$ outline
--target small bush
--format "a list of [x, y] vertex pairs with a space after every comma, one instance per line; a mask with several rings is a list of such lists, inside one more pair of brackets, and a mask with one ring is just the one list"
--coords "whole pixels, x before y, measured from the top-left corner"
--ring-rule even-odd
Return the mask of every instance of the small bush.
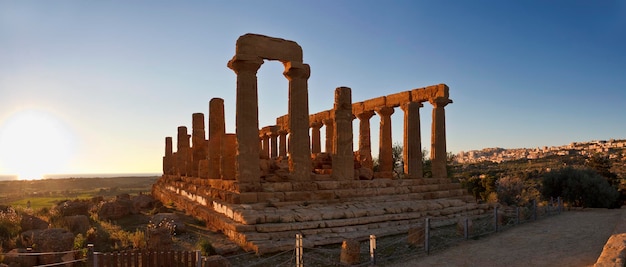
[[571, 167], [567, 167], [562, 169], [552, 171], [545, 174], [543, 178], [542, 196], [547, 199], [551, 197], [562, 197], [564, 201], [573, 206], [581, 207], [604, 208], [610, 208], [616, 206], [619, 195], [618, 191], [610, 185], [605, 178], [597, 174], [595, 171], [587, 169], [576, 169]]
[[202, 255], [207, 256], [215, 255], [216, 253], [215, 249], [214, 248], [210, 242], [206, 239], [202, 239], [198, 241], [197, 246], [200, 251], [201, 251]]

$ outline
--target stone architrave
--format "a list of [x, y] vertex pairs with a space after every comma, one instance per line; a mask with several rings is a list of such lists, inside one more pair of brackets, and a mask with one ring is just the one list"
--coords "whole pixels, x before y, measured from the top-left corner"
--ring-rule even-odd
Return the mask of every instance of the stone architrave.
[[312, 145], [311, 152], [314, 154], [321, 153], [321, 147], [320, 128], [324, 125], [320, 122], [316, 121], [312, 122], [311, 123], [311, 136], [312, 142], [311, 147]]
[[168, 175], [173, 174], [172, 171], [173, 148], [172, 143], [172, 137], [166, 137], [165, 140], [165, 155], [163, 158], [163, 173]]
[[370, 123], [370, 118], [376, 113], [373, 111], [365, 111], [355, 116], [359, 119], [359, 161], [361, 166], [369, 169], [373, 169], [373, 162], [371, 150]]
[[393, 172], [394, 164], [393, 160], [392, 141], [392, 137], [391, 116], [394, 112], [394, 107], [381, 107], [376, 109], [376, 113], [380, 116], [380, 125], [379, 148], [379, 173], [378, 175], [382, 178], [393, 178]]
[[221, 162], [221, 180], [236, 180], [236, 172], [237, 150], [237, 138], [236, 134], [225, 134], [222, 138], [222, 149], [221, 153], [222, 157]]
[[237, 180], [241, 183], [256, 183], [260, 182], [260, 171], [259, 167], [260, 161], [259, 157], [258, 134], [259, 129], [258, 114], [258, 102], [257, 79], [256, 73], [263, 62], [262, 58], [237, 54], [234, 58], [229, 61], [228, 65], [237, 75], [236, 106], [236, 113], [237, 157], [236, 164], [237, 174]]
[[189, 136], [187, 132], [187, 127], [183, 126], [178, 126], [177, 143], [177, 156], [176, 162], [177, 174], [181, 176], [187, 176], [188, 167], [187, 167], [189, 155]]
[[199, 177], [199, 165], [200, 161], [207, 158], [207, 149], [205, 141], [205, 134], [204, 113], [193, 113], [192, 116], [192, 170], [191, 177]]
[[309, 65], [298, 62], [284, 62], [285, 71], [282, 73], [289, 81], [289, 101], [288, 105], [290, 134], [289, 155], [289, 168], [294, 180], [309, 180], [311, 173], [311, 153], [309, 131], [308, 85], [307, 81], [310, 75], [310, 69]]
[[404, 112], [404, 143], [403, 150], [404, 172], [407, 178], [423, 178], [422, 150], [421, 149], [421, 138], [420, 119], [419, 108], [423, 106], [420, 102], [408, 102], [401, 106]]
[[447, 178], [447, 171], [446, 166], [447, 162], [446, 141], [445, 116], [445, 111], [444, 107], [453, 101], [447, 98], [440, 97], [438, 98], [430, 99], [429, 102], [433, 105], [432, 122], [431, 130], [432, 128], [431, 141], [431, 152], [432, 172], [433, 178]]
[[225, 134], [224, 104], [224, 100], [220, 98], [212, 98], [209, 103], [209, 123], [208, 127], [209, 129], [208, 152], [208, 178], [213, 179], [220, 179], [222, 176], [221, 171], [222, 162], [222, 140]]
[[328, 153], [332, 153], [333, 150], [334, 152], [334, 119], [330, 118], [322, 120], [322, 121], [325, 127], [326, 134], [325, 135], [325, 152]]
[[333, 111], [333, 116], [335, 120], [334, 134], [335, 140], [334, 150], [332, 156], [332, 176], [337, 180], [354, 180], [354, 166], [353, 143], [353, 139], [352, 122], [353, 118], [352, 113], [351, 89], [347, 87], [340, 87], [335, 90], [335, 103]]

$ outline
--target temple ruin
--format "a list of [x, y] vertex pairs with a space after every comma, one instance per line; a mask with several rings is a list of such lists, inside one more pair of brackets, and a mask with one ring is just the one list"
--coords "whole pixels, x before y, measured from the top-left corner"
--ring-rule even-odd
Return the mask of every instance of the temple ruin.
[[[206, 221], [209, 226], [221, 231], [245, 249], [263, 254], [292, 248], [295, 233], [304, 234], [304, 246], [311, 246], [340, 243], [345, 239], [367, 239], [371, 233], [380, 236], [406, 233], [411, 225], [430, 217], [454, 218], [482, 214], [486, 207], [476, 204], [460, 185], [447, 178], [446, 157], [445, 106], [451, 103], [448, 86], [441, 84], [405, 91], [359, 102], [353, 102], [350, 87], [335, 88], [335, 100], [332, 109], [310, 114], [308, 102], [308, 80], [311, 68], [304, 61], [301, 47], [292, 41], [248, 33], [237, 40], [235, 56], [227, 63], [237, 76], [236, 97], [236, 133], [225, 133], [224, 101], [218, 97], [209, 101], [208, 123], [206, 132], [204, 113], [193, 113], [191, 136], [184, 125], [178, 128], [175, 153], [172, 138], [166, 136], [163, 175], [153, 187], [153, 196], [165, 203], [172, 202], [187, 213]], [[289, 81], [288, 114], [277, 118], [275, 125], [259, 127], [258, 112], [257, 71], [265, 60], [279, 60], [285, 67], [283, 74]], [[420, 111], [425, 101], [432, 105], [432, 128], [431, 143], [432, 177], [423, 177]], [[395, 178], [392, 151], [391, 118], [397, 108], [401, 108], [404, 117], [403, 146], [404, 175]], [[370, 136], [370, 118], [379, 115], [379, 167], [374, 172]], [[359, 119], [358, 148], [353, 147], [354, 134], [352, 124], [354, 119]], [[325, 126], [325, 150], [323, 154], [320, 131]]]

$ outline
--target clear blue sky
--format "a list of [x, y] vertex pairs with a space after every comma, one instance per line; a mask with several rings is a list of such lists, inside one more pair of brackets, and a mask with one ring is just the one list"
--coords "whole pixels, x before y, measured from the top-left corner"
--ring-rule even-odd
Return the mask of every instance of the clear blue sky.
[[[626, 1], [287, 1], [0, 1], [0, 170], [0, 174], [22, 172], [28, 165], [34, 168], [52, 162], [44, 173], [143, 172], [160, 172], [165, 136], [175, 136], [177, 125], [191, 126], [191, 113], [208, 111], [208, 101], [214, 97], [225, 98], [228, 131], [234, 133], [235, 75], [225, 64], [234, 54], [236, 38], [246, 33], [257, 33], [296, 41], [303, 47], [305, 63], [310, 64], [309, 95], [310, 113], [332, 108], [334, 87], [352, 87], [353, 102], [439, 83], [449, 84], [452, 103], [446, 109], [448, 150], [454, 153], [487, 147], [515, 148], [560, 145], [572, 142], [626, 137]], [[287, 113], [287, 81], [282, 75], [282, 64], [267, 61], [259, 72], [260, 126], [274, 124], [275, 118]], [[429, 149], [431, 105], [425, 104], [421, 110], [423, 146]], [[397, 109], [394, 118], [394, 142], [401, 142], [401, 110]], [[374, 129], [379, 120], [372, 119]]]

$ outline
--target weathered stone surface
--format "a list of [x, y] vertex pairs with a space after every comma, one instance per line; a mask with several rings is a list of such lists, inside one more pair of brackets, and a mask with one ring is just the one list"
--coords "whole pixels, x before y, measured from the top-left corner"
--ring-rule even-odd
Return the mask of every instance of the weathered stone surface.
[[[24, 232], [20, 235], [23, 246], [33, 247], [35, 252], [56, 252], [69, 251], [72, 249], [74, 240], [74, 235], [66, 229], [52, 228], [53, 229], [36, 230], [32, 230]], [[53, 254], [51, 255], [40, 255], [38, 258], [38, 264], [48, 264], [60, 262], [63, 255]]]
[[90, 227], [90, 223], [89, 218], [85, 215], [75, 215], [73, 216], [68, 216], [62, 217], [61, 222], [61, 223], [64, 227], [68, 229], [74, 234], [78, 234], [80, 233], [84, 235]]
[[156, 201], [152, 196], [143, 194], [141, 194], [132, 198], [132, 204], [135, 210], [149, 209], [153, 208], [156, 202]]
[[335, 97], [334, 116], [335, 120], [334, 135], [334, 148], [332, 156], [332, 176], [337, 180], [354, 180], [354, 167], [353, 144], [352, 122], [351, 93], [351, 89], [347, 87], [338, 87], [335, 92]]
[[46, 229], [49, 227], [49, 223], [46, 221], [38, 217], [26, 214], [22, 214], [20, 224], [22, 232], [23, 231], [33, 230], [40, 229]]
[[53, 208], [62, 216], [83, 215], [88, 215], [88, 212], [90, 208], [90, 206], [89, 202], [85, 201], [76, 200], [74, 201], [67, 200], [60, 203]]
[[174, 213], [158, 213], [154, 215], [153, 215], [151, 219], [151, 222], [156, 225], [160, 224], [161, 223], [168, 223], [171, 225], [175, 225], [176, 227], [176, 233], [182, 233], [186, 231], [186, 227], [185, 223], [181, 220], [179, 216]]
[[138, 212], [133, 205], [133, 202], [128, 199], [121, 198], [111, 201], [106, 202], [101, 204], [100, 208], [98, 210], [98, 218], [106, 220], [112, 220], [119, 219], [123, 217], [132, 213], [136, 213]]
[[[37, 261], [38, 255], [24, 255], [22, 254], [30, 252], [24, 248], [17, 248], [11, 250], [5, 254], [4, 253], [4, 258], [3, 262], [8, 265], [3, 266], [37, 266]], [[17, 255], [21, 253], [22, 255]]]
[[147, 236], [147, 248], [153, 250], [157, 250], [161, 251], [166, 250], [171, 250], [173, 242], [172, 237], [169, 230], [165, 228], [150, 228], [146, 230]]

